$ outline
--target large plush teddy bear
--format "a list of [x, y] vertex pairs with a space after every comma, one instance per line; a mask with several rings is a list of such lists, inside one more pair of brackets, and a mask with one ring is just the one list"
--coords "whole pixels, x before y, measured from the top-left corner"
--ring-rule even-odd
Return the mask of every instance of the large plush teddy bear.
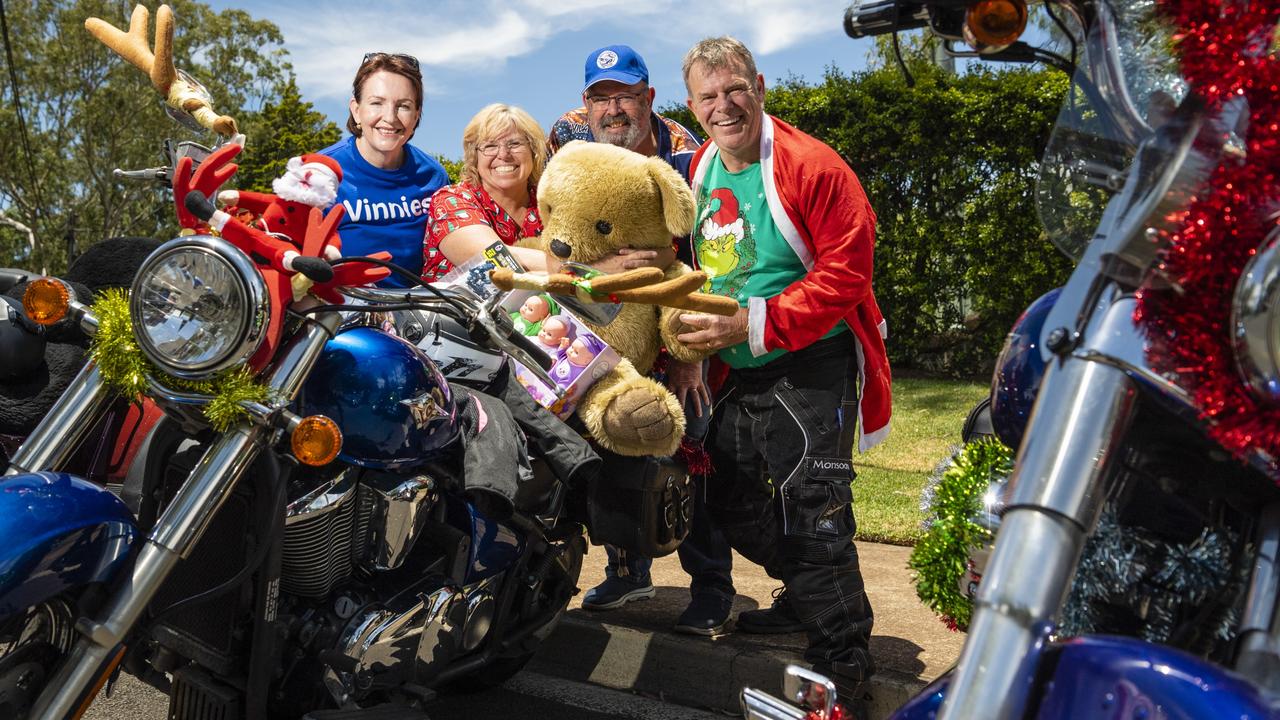
[[[705, 280], [705, 275], [677, 262], [663, 272], [652, 269], [594, 278], [566, 289], [567, 275], [542, 276], [535, 282], [504, 270], [493, 273], [495, 283], [507, 290], [514, 286], [594, 296], [595, 301], [624, 303], [620, 313], [608, 326], [587, 325], [624, 358], [615, 369], [589, 387], [576, 411], [594, 439], [606, 448], [623, 455], [669, 455], [677, 449], [684, 431], [684, 416], [678, 400], [664, 386], [646, 377], [664, 344], [677, 359], [692, 361], [700, 359], [674, 340], [675, 316], [684, 308], [732, 314], [738, 307], [731, 299], [693, 293]], [[667, 162], [603, 143], [571, 142], [555, 154], [540, 179], [537, 196], [544, 227], [540, 238], [523, 241], [564, 262], [591, 264], [624, 247], [657, 249], [671, 247], [672, 238], [690, 233], [695, 219], [694, 196], [684, 179]]]

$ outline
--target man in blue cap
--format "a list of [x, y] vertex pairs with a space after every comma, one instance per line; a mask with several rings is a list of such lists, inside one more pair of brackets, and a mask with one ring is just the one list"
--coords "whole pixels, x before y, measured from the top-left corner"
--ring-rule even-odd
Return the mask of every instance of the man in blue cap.
[[607, 142], [649, 156], [660, 156], [687, 177], [689, 163], [700, 142], [695, 134], [677, 122], [654, 113], [651, 106], [656, 92], [650, 87], [647, 67], [639, 54], [627, 45], [611, 45], [592, 52], [586, 60], [582, 107], [566, 113], [553, 124], [548, 141], [552, 154], [569, 141], [576, 140]]
[[[572, 140], [606, 142], [644, 155], [662, 157], [688, 181], [690, 162], [701, 141], [682, 124], [653, 112], [654, 89], [650, 87], [647, 67], [640, 55], [627, 45], [610, 45], [591, 52], [586, 59], [582, 107], [564, 114], [552, 127], [548, 141], [552, 153]], [[698, 489], [690, 532], [678, 551], [682, 567], [691, 577], [691, 602], [676, 622], [675, 631], [710, 636], [722, 634], [729, 617], [735, 592], [731, 578], [732, 556], [728, 542], [711, 522], [704, 504], [704, 493]], [[710, 463], [701, 445], [711, 415], [711, 400], [702, 364], [687, 364], [668, 359], [666, 383], [685, 406], [687, 428], [681, 452], [693, 475], [705, 473]], [[650, 578], [651, 558], [634, 556], [606, 545], [609, 560], [604, 581], [584, 594], [582, 607], [593, 611], [619, 608], [629, 602], [654, 597], [655, 591]], [[676, 239], [675, 256], [689, 264], [693, 259], [688, 237]], [[636, 265], [670, 263], [671, 256], [652, 258], [650, 251], [637, 251]]]

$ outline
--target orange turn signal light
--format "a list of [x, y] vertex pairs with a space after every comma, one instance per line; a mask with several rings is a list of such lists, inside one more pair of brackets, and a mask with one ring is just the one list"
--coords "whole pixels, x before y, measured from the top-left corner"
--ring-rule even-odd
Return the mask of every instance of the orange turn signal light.
[[341, 450], [343, 439], [341, 431], [334, 421], [323, 415], [314, 415], [303, 418], [291, 434], [291, 447], [294, 455], [301, 463], [311, 466], [323, 466], [333, 461]]
[[992, 48], [1002, 48], [1015, 42], [1025, 30], [1028, 16], [1027, 6], [1024, 0], [979, 0], [968, 6], [965, 22], [965, 38], [975, 49]]
[[23, 295], [23, 304], [24, 310], [29, 319], [42, 326], [53, 325], [66, 317], [69, 310], [71, 298], [68, 286], [61, 281], [51, 278], [42, 278], [29, 284]]

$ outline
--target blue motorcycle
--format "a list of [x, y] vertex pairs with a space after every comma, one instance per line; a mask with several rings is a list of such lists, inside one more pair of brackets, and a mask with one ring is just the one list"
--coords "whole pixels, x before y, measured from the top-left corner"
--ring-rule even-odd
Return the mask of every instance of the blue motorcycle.
[[[1280, 470], [1271, 434], [1280, 370], [1276, 341], [1280, 232], [1275, 230], [1271, 108], [1277, 92], [1271, 73], [1277, 17], [1275, 3], [1085, 0], [1048, 3], [1049, 16], [1067, 39], [1059, 54], [1017, 41], [1028, 14], [1020, 1], [887, 0], [854, 5], [846, 15], [846, 31], [856, 37], [928, 27], [953, 54], [996, 61], [1043, 61], [1072, 73], [1073, 83], [1040, 165], [1037, 202], [1047, 233], [1078, 265], [1057, 295], [1038, 302], [1011, 335], [996, 372], [991, 419], [997, 433], [1019, 444], [992, 552], [976, 589], [966, 642], [956, 667], [891, 716], [898, 720], [937, 718], [1274, 718], [1280, 693]], [[741, 700], [749, 718], [830, 718], [840, 715], [832, 684], [794, 667], [787, 672], [784, 700], [747, 688]], [[1232, 178], [1262, 166], [1247, 188]]]
[[[171, 695], [170, 717], [295, 717], [328, 707], [332, 718], [386, 704], [413, 718], [439, 687], [492, 685], [518, 670], [550, 631], [575, 590], [585, 544], [581, 524], [566, 512], [568, 485], [542, 462], [527, 463], [522, 437], [500, 400], [446, 381], [430, 358], [409, 341], [359, 322], [360, 306], [298, 314], [264, 376], [270, 391], [267, 403], [242, 401], [242, 419], [219, 432], [203, 412], [215, 397], [165, 385], [164, 376], [146, 377], [147, 393], [164, 411], [121, 487], [109, 489], [59, 471], [112, 396], [93, 360], [12, 458], [0, 493], [0, 717], [75, 718], [120, 667]], [[195, 236], [166, 243], [144, 264], [133, 285], [134, 336], [154, 367], [193, 378], [192, 365], [216, 367], [248, 358], [263, 293], [261, 277], [246, 255], [219, 238]], [[506, 312], [463, 291], [422, 288], [395, 292], [396, 306], [385, 304], [387, 291], [363, 290], [367, 311], [409, 307], [453, 317], [479, 345], [528, 358]], [[509, 507], [471, 491], [467, 444], [479, 442], [466, 420], [479, 407], [508, 438], [502, 468], [517, 490]], [[101, 320], [89, 309], [69, 301], [71, 318], [92, 333]]]

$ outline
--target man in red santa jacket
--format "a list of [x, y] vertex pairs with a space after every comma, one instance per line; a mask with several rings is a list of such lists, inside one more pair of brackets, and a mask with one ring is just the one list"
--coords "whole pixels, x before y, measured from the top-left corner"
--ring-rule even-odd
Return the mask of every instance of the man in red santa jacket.
[[747, 633], [808, 632], [807, 660], [834, 680], [854, 717], [866, 715], [864, 682], [875, 670], [868, 646], [873, 619], [852, 540], [855, 524], [852, 512], [853, 449], [859, 425], [863, 451], [887, 436], [891, 409], [890, 374], [884, 343], [885, 325], [872, 291], [875, 216], [854, 173], [832, 148], [764, 112], [765, 86], [747, 47], [726, 37], [702, 40], [686, 54], [683, 66], [689, 105], [710, 140], [694, 156], [691, 174], [698, 212], [693, 241], [697, 262], [709, 275], [707, 291], [736, 298], [742, 309], [733, 317], [683, 313], [680, 341], [695, 349], [715, 353], [729, 368], [707, 441], [715, 471], [708, 485], [707, 505], [735, 549], [785, 584], [771, 608], [739, 613], [736, 626]]

